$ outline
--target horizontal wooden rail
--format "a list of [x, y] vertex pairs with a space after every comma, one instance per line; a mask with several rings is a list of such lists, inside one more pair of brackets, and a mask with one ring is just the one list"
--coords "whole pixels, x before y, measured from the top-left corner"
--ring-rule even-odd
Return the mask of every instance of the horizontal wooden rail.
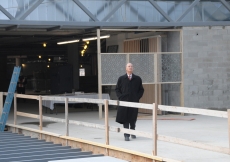
[[128, 107], [131, 107], [143, 109], [148, 109], [152, 110], [153, 109], [153, 105], [151, 104], [140, 103], [132, 102], [119, 101], [115, 100], [107, 100], [109, 101], [109, 105], [116, 105]]
[[123, 128], [119, 128], [120, 132], [129, 134], [136, 135], [142, 137], [144, 137], [152, 139], [152, 134], [148, 132], [139, 131], [130, 129]]
[[26, 113], [17, 111], [16, 115], [17, 114], [19, 116], [21, 116], [31, 118], [39, 119], [39, 115]]
[[100, 104], [104, 104], [104, 99], [95, 99], [81, 98], [70, 98], [68, 99], [69, 101], [82, 102], [89, 103]]
[[215, 146], [213, 145], [205, 144], [192, 141], [178, 138], [161, 135], [158, 135], [157, 138], [158, 140], [168, 142], [177, 144], [184, 145], [197, 148], [206, 150], [218, 152], [228, 154], [230, 154], [230, 149], [226, 147]]
[[38, 100], [38, 96], [32, 95], [18, 94], [16, 94], [16, 97], [19, 98], [31, 99], [35, 99]]
[[202, 109], [194, 108], [180, 107], [172, 106], [158, 105], [158, 109], [162, 111], [169, 111], [173, 112], [186, 113], [194, 114], [203, 115], [217, 117], [228, 118], [227, 112], [222, 111], [210, 110]]
[[[70, 120], [69, 119], [69, 124], [73, 124], [75, 125], [89, 127], [93, 128], [102, 129], [104, 130], [105, 128], [105, 126], [100, 124], [89, 123], [85, 122]], [[47, 120], [57, 122], [65, 123], [65, 119], [55, 118], [53, 117], [43, 116], [43, 120]], [[117, 127], [111, 127], [113, 126], [109, 127], [109, 131], [115, 132], [119, 132], [119, 128]]]

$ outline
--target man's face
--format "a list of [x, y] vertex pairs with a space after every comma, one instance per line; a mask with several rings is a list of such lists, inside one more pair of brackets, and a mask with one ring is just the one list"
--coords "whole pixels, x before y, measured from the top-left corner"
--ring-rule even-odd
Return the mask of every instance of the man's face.
[[129, 62], [126, 66], [126, 72], [131, 73], [133, 72], [133, 65], [130, 63]]

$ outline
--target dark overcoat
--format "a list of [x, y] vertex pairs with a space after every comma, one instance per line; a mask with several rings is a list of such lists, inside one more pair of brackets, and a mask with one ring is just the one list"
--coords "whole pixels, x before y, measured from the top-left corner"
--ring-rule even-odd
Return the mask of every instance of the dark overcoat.
[[[118, 98], [119, 101], [138, 102], [142, 96], [144, 92], [144, 89], [142, 85], [142, 81], [140, 77], [134, 74], [132, 74], [132, 78], [130, 81], [129, 79], [127, 75], [127, 74], [124, 75], [119, 77], [116, 87], [116, 94]], [[138, 108], [127, 107], [119, 106], [117, 111], [116, 122], [120, 123], [121, 124], [133, 122], [136, 122], [138, 113]]]

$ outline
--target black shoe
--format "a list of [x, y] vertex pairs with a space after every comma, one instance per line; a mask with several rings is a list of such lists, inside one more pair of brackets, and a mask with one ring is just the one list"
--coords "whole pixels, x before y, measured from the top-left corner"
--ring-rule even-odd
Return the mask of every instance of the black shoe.
[[130, 137], [125, 137], [125, 141], [130, 141], [129, 138]]
[[137, 137], [135, 135], [131, 135], [131, 138], [134, 139]]

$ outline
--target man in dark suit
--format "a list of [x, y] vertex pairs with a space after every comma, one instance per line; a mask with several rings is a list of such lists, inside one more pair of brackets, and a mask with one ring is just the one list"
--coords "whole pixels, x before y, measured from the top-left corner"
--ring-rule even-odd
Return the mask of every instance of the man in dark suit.
[[[142, 96], [144, 92], [143, 86], [142, 85], [142, 81], [140, 77], [134, 74], [133, 73], [133, 65], [130, 63], [129, 62], [126, 66], [126, 74], [122, 76], [120, 76], [117, 82], [116, 89], [116, 94], [119, 100], [119, 101], [138, 102]], [[136, 123], [138, 112], [138, 108], [127, 107], [119, 106], [118, 109], [116, 118], [116, 122], [123, 124], [124, 128], [131, 129], [135, 130]], [[129, 141], [130, 134], [124, 134], [125, 138], [125, 141]], [[131, 135], [131, 138], [136, 138], [136, 136], [135, 135]]]

